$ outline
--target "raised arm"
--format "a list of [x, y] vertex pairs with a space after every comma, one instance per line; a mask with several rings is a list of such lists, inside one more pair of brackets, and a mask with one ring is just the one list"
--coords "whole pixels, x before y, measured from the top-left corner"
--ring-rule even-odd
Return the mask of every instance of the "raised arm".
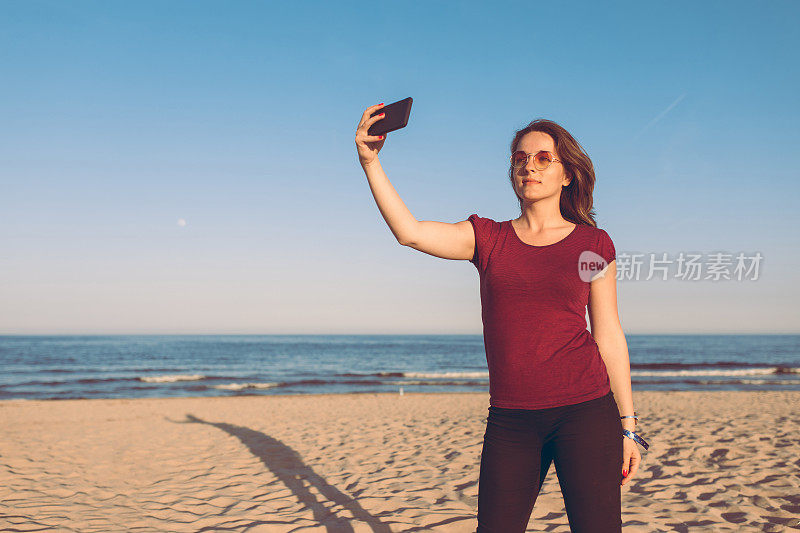
[[355, 139], [361, 165], [366, 175], [375, 201], [386, 223], [399, 243], [437, 257], [456, 260], [469, 260], [473, 258], [475, 244], [474, 235], [471, 223], [467, 220], [454, 223], [448, 223], [433, 221], [417, 221], [408, 209], [390, 182], [383, 169], [377, 156], [385, 141], [385, 137], [368, 135], [368, 128], [383, 116], [369, 116], [383, 105], [379, 104], [366, 108], [358, 127]]

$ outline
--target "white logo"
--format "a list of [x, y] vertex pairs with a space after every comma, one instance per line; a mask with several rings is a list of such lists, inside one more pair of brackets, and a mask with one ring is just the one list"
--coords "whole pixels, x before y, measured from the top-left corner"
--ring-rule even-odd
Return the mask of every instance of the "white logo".
[[586, 250], [580, 254], [578, 262], [578, 269], [581, 280], [585, 282], [590, 282], [595, 280], [604, 276], [609, 265], [606, 262], [601, 256], [594, 252]]

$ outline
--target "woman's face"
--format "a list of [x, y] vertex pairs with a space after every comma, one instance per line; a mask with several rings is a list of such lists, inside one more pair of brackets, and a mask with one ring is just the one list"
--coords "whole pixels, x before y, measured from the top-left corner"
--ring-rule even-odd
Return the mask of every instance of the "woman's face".
[[537, 170], [534, 165], [534, 158], [529, 156], [527, 164], [514, 169], [514, 183], [520, 197], [524, 200], [533, 201], [560, 194], [561, 187], [570, 183], [559, 156], [556, 152], [553, 139], [546, 133], [535, 131], [525, 134], [520, 140], [516, 149], [533, 155], [542, 150], [548, 151], [560, 162], [554, 161], [544, 170]]

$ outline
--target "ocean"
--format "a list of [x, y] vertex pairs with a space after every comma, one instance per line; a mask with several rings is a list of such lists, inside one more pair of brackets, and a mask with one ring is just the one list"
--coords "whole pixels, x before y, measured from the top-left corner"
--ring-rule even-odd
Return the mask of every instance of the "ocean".
[[[488, 392], [488, 375], [482, 335], [140, 335], [34, 336], [0, 335], [0, 396], [1, 400], [222, 396], [333, 393]], [[800, 390], [800, 335], [630, 335], [626, 335], [630, 358], [633, 390]]]

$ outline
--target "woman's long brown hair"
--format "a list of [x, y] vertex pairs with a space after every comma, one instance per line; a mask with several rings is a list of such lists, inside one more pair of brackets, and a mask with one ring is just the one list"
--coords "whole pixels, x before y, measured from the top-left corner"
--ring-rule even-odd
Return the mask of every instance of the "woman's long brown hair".
[[[523, 136], [528, 133], [534, 131], [546, 133], [553, 138], [557, 157], [562, 163], [566, 174], [571, 180], [568, 186], [562, 187], [560, 201], [561, 214], [565, 219], [577, 224], [583, 224], [597, 227], [593, 205], [593, 190], [595, 182], [595, 176], [592, 162], [588, 155], [580, 144], [568, 131], [558, 124], [550, 120], [538, 118], [532, 121], [526, 126], [516, 132], [510, 146], [511, 155], [517, 150], [517, 146]], [[514, 179], [515, 168], [510, 163], [509, 177], [512, 188], [517, 196], [521, 214], [523, 207], [523, 199], [517, 194]]]

